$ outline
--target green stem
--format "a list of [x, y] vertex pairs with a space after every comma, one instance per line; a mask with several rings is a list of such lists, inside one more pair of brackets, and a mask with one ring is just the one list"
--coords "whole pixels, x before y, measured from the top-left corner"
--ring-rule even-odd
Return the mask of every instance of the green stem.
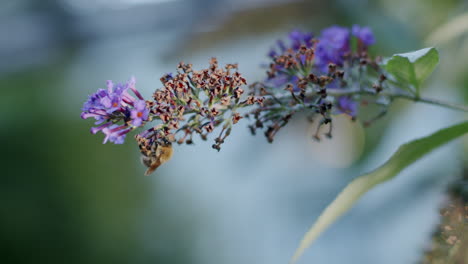
[[436, 105], [452, 109], [457, 110], [468, 112], [468, 106], [462, 105], [446, 102], [436, 99], [421, 97], [417, 97], [419, 98], [406, 98], [417, 102], [421, 102]]
[[377, 95], [386, 96], [392, 99], [399, 99], [399, 98], [408, 100], [416, 102], [420, 102], [435, 105], [441, 106], [447, 108], [468, 112], [468, 106], [451, 103], [436, 99], [422, 97], [407, 93], [383, 91], [377, 94], [374, 90], [353, 90], [331, 89], [327, 89], [327, 94], [334, 96], [350, 95], [357, 94]]

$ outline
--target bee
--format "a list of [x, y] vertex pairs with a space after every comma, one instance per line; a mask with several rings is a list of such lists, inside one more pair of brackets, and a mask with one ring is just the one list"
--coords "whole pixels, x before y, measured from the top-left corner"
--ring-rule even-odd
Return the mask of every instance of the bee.
[[159, 166], [165, 163], [171, 159], [173, 152], [172, 143], [166, 139], [164, 139], [157, 141], [153, 141], [149, 145], [147, 141], [140, 145], [140, 150], [142, 154], [141, 159], [142, 163], [148, 168], [145, 173], [145, 176], [147, 176], [154, 172]]

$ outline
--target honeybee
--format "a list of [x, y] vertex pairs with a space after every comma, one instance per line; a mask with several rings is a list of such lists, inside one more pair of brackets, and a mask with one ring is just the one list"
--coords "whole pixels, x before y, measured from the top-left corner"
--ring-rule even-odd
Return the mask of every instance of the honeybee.
[[148, 168], [145, 173], [145, 176], [147, 176], [154, 172], [158, 167], [171, 159], [173, 152], [172, 143], [166, 139], [163, 139], [159, 141], [154, 141], [150, 146], [146, 145], [145, 147], [140, 146], [140, 150], [142, 154], [141, 159], [142, 163]]

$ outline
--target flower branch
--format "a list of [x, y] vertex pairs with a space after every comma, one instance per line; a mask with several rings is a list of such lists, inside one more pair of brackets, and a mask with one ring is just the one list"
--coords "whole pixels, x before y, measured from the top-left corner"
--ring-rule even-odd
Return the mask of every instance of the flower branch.
[[369, 120], [363, 122], [369, 125], [385, 115], [393, 100], [402, 99], [436, 105], [452, 109], [468, 112], [468, 107], [420, 96], [419, 88], [438, 62], [438, 52], [430, 48], [411, 53], [397, 54], [387, 60], [369, 55], [369, 47], [376, 42], [370, 28], [355, 26], [350, 30], [343, 27], [333, 26], [324, 30], [315, 39], [312, 33], [297, 31], [290, 32], [287, 42], [280, 40], [268, 54], [270, 60], [264, 80], [256, 82], [247, 87], [247, 80], [239, 73], [237, 64], [228, 64], [220, 68], [216, 59], [211, 58], [208, 69], [193, 70], [191, 64], [179, 63], [176, 74], [166, 74], [161, 79], [162, 87], [155, 90], [151, 99], [144, 99], [136, 88], [136, 82], [134, 78], [125, 84], [114, 84], [108, 80], [107, 89], [100, 89], [88, 98], [83, 107], [82, 118], [94, 118], [98, 126], [91, 129], [92, 133], [102, 132], [105, 136], [104, 142], [123, 143], [127, 133], [151, 123], [152, 126], [135, 136], [142, 155], [142, 162], [149, 167], [147, 175], [169, 159], [172, 154], [172, 143], [192, 144], [197, 133], [203, 141], [218, 128], [212, 147], [219, 151], [234, 127], [243, 117], [251, 121], [249, 128], [253, 135], [262, 130], [268, 141], [273, 142], [275, 136], [297, 112], [306, 112], [310, 121], [318, 122], [318, 128], [312, 136], [318, 140], [322, 137], [319, 132], [322, 125], [328, 125], [327, 138], [332, 136], [333, 115], [346, 114], [353, 120], [359, 119], [362, 105], [375, 104], [381, 109]]

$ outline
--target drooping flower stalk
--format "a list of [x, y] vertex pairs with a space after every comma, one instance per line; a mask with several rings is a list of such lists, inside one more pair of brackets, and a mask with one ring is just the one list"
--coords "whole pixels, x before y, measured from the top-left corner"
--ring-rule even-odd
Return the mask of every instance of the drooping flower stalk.
[[315, 39], [311, 33], [296, 30], [289, 33], [287, 41], [279, 40], [276, 47], [270, 50], [268, 57], [270, 61], [265, 79], [247, 86], [247, 82], [238, 71], [238, 64], [228, 64], [223, 68], [219, 67], [216, 59], [212, 58], [207, 69], [193, 70], [191, 64], [179, 63], [176, 74], [166, 74], [161, 79], [162, 87], [154, 92], [151, 99], [144, 99], [135, 86], [134, 77], [125, 84], [114, 85], [110, 80], [107, 84], [107, 89], [100, 89], [94, 94], [90, 96], [83, 106], [82, 118], [95, 118], [97, 126], [90, 130], [94, 134], [100, 131], [105, 134], [104, 144], [108, 141], [118, 144], [122, 144], [127, 133], [148, 123], [153, 125], [135, 136], [143, 156], [146, 165], [156, 167], [169, 157], [161, 158], [164, 152], [172, 155], [172, 151], [163, 151], [157, 146], [171, 147], [171, 142], [193, 144], [193, 136], [197, 134], [204, 140], [219, 127], [220, 132], [215, 138], [212, 147], [219, 151], [226, 138], [230, 135], [232, 127], [244, 117], [252, 121], [249, 127], [253, 134], [262, 128], [268, 141], [272, 142], [280, 129], [285, 126], [295, 113], [304, 112], [308, 114], [309, 119], [319, 123], [318, 129], [312, 136], [317, 139], [322, 138], [318, 131], [322, 125], [329, 125], [329, 130], [325, 135], [331, 138], [333, 115], [338, 114], [346, 114], [353, 120], [359, 119], [363, 107], [373, 104], [381, 108], [372, 119], [363, 122], [368, 125], [384, 115], [393, 100], [399, 98], [438, 105], [459, 110], [468, 111], [468, 107], [456, 105], [433, 99], [424, 98], [400, 87], [383, 68], [381, 58], [369, 56], [368, 48], [376, 42], [371, 28], [354, 25], [351, 30], [345, 27], [333, 26], [324, 30]]

